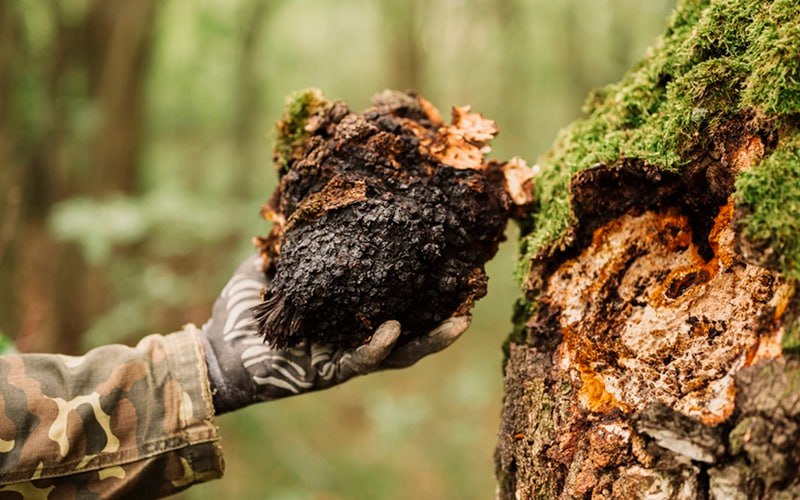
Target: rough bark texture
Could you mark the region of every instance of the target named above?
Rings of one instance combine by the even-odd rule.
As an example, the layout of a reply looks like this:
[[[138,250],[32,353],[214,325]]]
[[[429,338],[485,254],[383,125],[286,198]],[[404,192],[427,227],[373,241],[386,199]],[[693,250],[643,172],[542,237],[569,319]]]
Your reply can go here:
[[[276,223],[270,236],[260,241],[270,281],[263,302],[255,311],[264,337],[276,346],[292,346],[306,339],[341,346],[355,346],[365,341],[379,324],[390,319],[400,320],[407,338],[427,332],[452,314],[468,314],[473,302],[486,294],[485,263],[495,254],[513,205],[504,173],[520,165],[483,161],[487,143],[497,131],[495,124],[463,108],[454,108],[453,123],[447,126],[430,103],[414,95],[388,91],[375,98],[373,107],[358,115],[350,112],[342,102],[330,103],[315,91],[296,96],[279,127],[276,161],[281,169],[281,183],[264,213]]]
[[[544,159],[536,179],[537,209],[523,225],[522,292],[504,367],[505,399],[496,457],[500,498],[798,498],[800,492],[800,364],[797,360],[797,242],[800,237],[800,159],[797,155],[800,83],[778,75],[800,75],[800,59],[774,55],[764,38],[782,46],[782,55],[800,52],[800,8],[784,1],[681,1],[669,29],[644,61],[619,83],[596,93],[588,104],[590,116],[567,129]]]

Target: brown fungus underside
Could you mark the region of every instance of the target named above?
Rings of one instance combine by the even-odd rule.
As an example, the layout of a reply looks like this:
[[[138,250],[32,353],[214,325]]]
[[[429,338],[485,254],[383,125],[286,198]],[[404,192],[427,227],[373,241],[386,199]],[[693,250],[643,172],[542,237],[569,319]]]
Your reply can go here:
[[[528,203],[530,170],[519,158],[506,163],[483,161],[489,142],[498,131],[494,122],[469,112],[469,108],[454,108],[452,124],[445,124],[432,104],[413,94],[387,91],[375,97],[373,106],[360,114],[351,113],[343,102],[327,102],[319,93],[309,94],[316,103],[288,157],[278,159],[281,175],[278,188],[262,213],[275,224],[269,236],[257,239],[270,283],[265,292],[264,302],[254,310],[260,331],[271,344],[284,348],[307,340],[338,346],[355,346],[364,342],[383,321],[399,320],[406,339],[423,334],[453,314],[467,314],[475,301],[486,294],[487,278],[483,265],[495,254],[515,205]],[[287,114],[278,128],[288,129],[293,118]]]
[[[577,174],[570,183],[572,208],[579,220],[572,230],[573,248],[535,261],[525,286],[537,294],[537,307],[525,325],[521,342],[511,343],[505,367],[505,403],[496,460],[502,498],[749,498],[800,495],[800,485],[792,481],[800,464],[800,401],[797,363],[782,358],[781,341],[787,321],[796,311],[795,288],[775,271],[755,264],[743,257],[732,197],[734,177],[760,160],[770,146],[771,136],[730,130],[711,152],[700,152],[681,174],[666,172],[635,160],[622,160],[611,166],[600,165]]]

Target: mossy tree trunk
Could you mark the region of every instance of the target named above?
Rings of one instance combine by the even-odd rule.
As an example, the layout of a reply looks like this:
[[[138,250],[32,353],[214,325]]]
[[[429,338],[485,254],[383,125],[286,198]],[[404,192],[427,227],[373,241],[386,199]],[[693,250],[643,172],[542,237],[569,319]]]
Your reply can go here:
[[[501,498],[800,498],[800,363],[797,359],[797,285],[800,257],[800,8],[794,0],[695,0],[679,2],[667,32],[621,81],[590,96],[586,118],[568,127],[540,162],[536,184],[537,208],[522,225],[520,274],[523,292],[515,317],[516,328],[506,345],[504,406],[496,456]]]

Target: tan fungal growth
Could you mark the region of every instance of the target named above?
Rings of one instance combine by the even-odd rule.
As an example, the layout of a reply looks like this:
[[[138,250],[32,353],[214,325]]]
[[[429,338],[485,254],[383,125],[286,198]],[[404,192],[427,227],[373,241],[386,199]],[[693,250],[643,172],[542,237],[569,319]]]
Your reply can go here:
[[[423,138],[422,146],[427,147],[431,155],[444,164],[459,169],[477,169],[484,168],[484,155],[491,151],[489,143],[499,131],[496,122],[482,117],[479,113],[470,113],[470,105],[461,107],[453,107],[451,125],[439,128],[436,134],[432,137]]]
[[[524,159],[518,157],[514,157],[504,165],[504,173],[506,184],[506,190],[516,205],[523,206],[528,205],[534,201],[534,197],[533,180],[538,171],[538,166],[529,167]]]

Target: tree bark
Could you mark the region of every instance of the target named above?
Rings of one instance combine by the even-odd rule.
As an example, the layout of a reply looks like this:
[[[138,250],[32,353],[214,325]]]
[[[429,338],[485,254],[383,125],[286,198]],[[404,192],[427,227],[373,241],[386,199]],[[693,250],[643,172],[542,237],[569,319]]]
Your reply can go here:
[[[784,2],[718,1],[681,2],[668,29],[647,58],[619,82],[593,95],[589,117],[569,127],[542,161],[537,181],[538,210],[522,226],[522,293],[515,318],[516,329],[506,345],[504,403],[496,453],[496,469],[500,498],[800,498],[800,363],[796,358],[798,224],[800,169],[798,120],[800,88],[782,77],[799,74],[800,8]],[[752,185],[767,186],[752,197]],[[795,186],[788,198],[781,185]],[[790,172],[780,181],[775,172]]]

